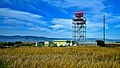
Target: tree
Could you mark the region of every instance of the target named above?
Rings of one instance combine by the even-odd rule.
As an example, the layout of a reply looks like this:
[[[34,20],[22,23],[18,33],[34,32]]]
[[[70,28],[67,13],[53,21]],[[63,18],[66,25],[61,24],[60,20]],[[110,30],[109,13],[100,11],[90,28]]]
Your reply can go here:
[[[22,42],[20,41],[16,41],[15,44],[22,44]]]

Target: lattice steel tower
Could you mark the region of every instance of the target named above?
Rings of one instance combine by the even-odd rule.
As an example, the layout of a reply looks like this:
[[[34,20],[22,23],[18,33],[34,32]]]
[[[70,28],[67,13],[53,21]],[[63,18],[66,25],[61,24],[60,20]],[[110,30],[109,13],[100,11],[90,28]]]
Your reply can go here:
[[[75,18],[73,18],[72,29],[72,33],[73,41],[75,41],[75,45],[79,46],[80,45],[85,45],[86,39],[86,20],[83,14],[83,12],[75,12]]]

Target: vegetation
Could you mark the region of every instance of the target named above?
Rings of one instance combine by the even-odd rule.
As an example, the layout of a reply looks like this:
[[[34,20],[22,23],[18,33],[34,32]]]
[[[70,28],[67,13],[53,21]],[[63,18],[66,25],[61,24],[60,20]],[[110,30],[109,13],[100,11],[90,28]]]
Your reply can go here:
[[[5,46],[14,46],[15,43],[11,42],[0,42],[0,47]]]
[[[7,48],[14,47],[27,46],[34,46],[35,44],[36,43],[26,42],[17,41],[15,42],[0,42],[0,48]]]
[[[0,60],[0,68],[7,68],[7,62],[5,60],[1,59]]]
[[[120,43],[106,43],[105,46],[108,47],[120,47]]]
[[[4,49],[0,49],[0,57],[8,63],[8,68],[39,68],[120,68],[120,48],[118,47],[105,47],[93,46],[89,46],[73,47],[41,47],[25,46],[21,46],[23,47],[18,47],[13,49],[9,48]]]

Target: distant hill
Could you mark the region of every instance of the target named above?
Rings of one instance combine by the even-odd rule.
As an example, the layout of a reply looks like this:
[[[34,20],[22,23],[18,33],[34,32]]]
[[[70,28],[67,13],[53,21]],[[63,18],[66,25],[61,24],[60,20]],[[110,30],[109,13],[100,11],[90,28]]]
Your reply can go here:
[[[103,40],[103,38],[87,38],[87,42],[95,42],[97,40]],[[105,39],[107,43],[108,42],[120,42],[120,39]]]
[[[48,38],[44,37],[30,36],[21,36],[17,35],[13,36],[6,36],[0,35],[0,41],[3,42],[13,42],[17,41],[28,42],[33,42],[46,41],[51,41],[55,39],[53,38]]]
[[[17,41],[28,42],[33,42],[46,41],[60,40],[73,40],[70,38],[50,38],[44,37],[30,36],[21,36],[17,35],[13,36],[8,36],[0,35],[0,42],[13,42]],[[87,38],[87,40],[86,38],[87,42],[95,42],[97,40],[102,40],[102,38]],[[120,39],[106,39],[106,42],[120,42]]]

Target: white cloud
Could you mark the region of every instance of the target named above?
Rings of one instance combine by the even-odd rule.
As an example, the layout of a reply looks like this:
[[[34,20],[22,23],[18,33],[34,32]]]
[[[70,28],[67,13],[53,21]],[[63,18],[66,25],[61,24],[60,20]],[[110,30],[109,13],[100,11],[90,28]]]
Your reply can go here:
[[[106,7],[104,4],[104,0],[91,0],[93,1],[89,0],[83,0],[85,1],[81,0],[73,0],[75,1],[71,0],[43,0],[43,1],[47,2],[52,5],[56,7],[57,7],[62,10],[62,9],[66,9],[77,8],[77,10],[75,9],[70,10],[72,11],[66,11],[67,13],[71,12],[70,13],[74,11],[84,10],[83,11],[85,10],[85,16],[87,19],[87,23],[89,24],[89,21],[90,23],[91,21],[90,26],[88,25],[88,27],[95,27],[97,27],[93,29],[96,30],[97,30],[102,27],[103,18],[103,14],[109,15],[108,14],[110,13],[105,13],[104,10]],[[52,21],[57,22],[63,21],[59,19],[55,19]],[[107,26],[106,26],[107,28],[109,27]],[[70,27],[69,27],[67,28],[72,28]],[[71,16],[73,17],[72,14]],[[100,22],[102,23],[97,23]],[[69,26],[71,26],[70,24]]]
[[[34,28],[29,28],[29,30],[35,32],[37,34],[39,35],[37,36],[43,36],[51,38],[71,38],[72,36],[72,32],[64,30],[60,30],[54,31],[47,28],[39,27],[32,27]]]
[[[67,34],[63,34],[67,36],[68,33],[69,38],[70,36],[72,37],[72,19],[58,19],[58,18],[56,18],[51,21],[53,24],[55,24],[55,25],[53,25],[52,27],[57,28],[59,27],[59,28],[63,28],[64,30],[62,30],[63,31],[63,33],[67,33]],[[97,22],[87,21],[86,23],[87,23],[86,26],[87,27],[87,37],[97,37],[97,36],[101,37],[101,33],[100,33],[103,30],[102,28],[103,28],[103,23],[97,23]],[[106,29],[108,29],[108,27],[106,23]],[[67,29],[70,29],[71,31],[68,31]],[[61,31],[58,31],[58,34],[60,32],[61,33]],[[59,26],[60,25],[60,26]],[[51,27],[51,26],[50,26]],[[64,26],[64,27],[63,26]],[[91,35],[92,34],[92,35]]]
[[[63,30],[60,30],[56,31],[51,31],[47,36],[55,38],[55,37],[58,38],[72,38],[72,32],[70,31]]]
[[[5,27],[11,28],[13,30],[17,29],[15,28],[20,28],[20,30],[22,26],[24,30],[25,29],[23,32],[24,34],[24,31],[29,32],[26,30],[33,31],[30,33],[35,33],[39,32],[39,34],[43,32],[44,32],[44,33],[40,35],[48,34],[48,32],[52,31],[48,28],[46,28],[44,27],[49,25],[45,24],[48,22],[41,20],[42,16],[40,15],[34,14],[27,12],[19,11],[6,8],[0,8],[0,17],[4,18],[5,19],[1,19],[0,22],[1,24],[5,24]],[[1,28],[3,28],[2,26]]]
[[[60,30],[58,31],[59,33],[63,32],[63,33],[68,31],[64,30]]]
[[[120,24],[118,25],[116,25],[115,28],[120,28]]]
[[[0,8],[0,16],[6,17],[9,18],[14,18],[20,20],[31,22],[43,24],[46,24],[46,22],[39,19],[43,17],[42,16],[35,14],[34,14],[27,12],[19,11],[6,8]]]
[[[103,24],[101,23],[97,23],[91,22],[87,22],[87,27],[90,28],[101,28]]]
[[[105,7],[103,3],[104,0],[92,0],[94,1],[88,0],[83,0],[85,1],[81,0],[73,0],[75,1],[71,0],[42,0],[46,2],[47,2],[52,5],[60,8],[66,8],[77,7],[79,9],[87,9],[85,8],[89,9],[89,13],[98,13],[102,12],[102,11]]]
[[[7,18],[7,19],[1,21],[2,23],[10,26],[11,27],[37,27],[39,26],[35,24],[30,22],[27,22],[19,20]]]
[[[120,20],[120,16],[109,16],[107,20],[105,20],[109,23],[118,23]]]
[[[7,24],[14,27],[22,27],[26,25],[27,24],[29,23],[27,22],[26,22],[14,19],[7,19],[1,22],[5,23],[3,24]]]
[[[55,31],[58,30],[59,28],[63,28],[65,26],[61,25],[57,25],[57,24],[49,27],[53,28]]]
[[[27,12],[20,11],[14,10],[7,8],[0,8],[0,13],[1,11],[0,15],[3,16],[14,17],[18,17],[16,18],[21,17],[25,18],[32,17],[37,18],[41,18],[42,16],[34,14]],[[12,13],[13,13],[13,14],[12,15]]]
[[[34,27],[28,29],[30,30],[37,31],[41,31],[39,32],[44,31],[48,32],[50,30],[48,28],[44,28],[39,26],[40,27]]]
[[[49,27],[58,28],[64,28],[65,30],[69,29],[72,30],[72,19],[60,19],[56,18],[51,21],[51,22],[56,25],[51,26]],[[87,23],[86,26],[88,30],[89,28],[89,31],[94,31],[92,32],[97,31],[101,29],[102,29],[103,25],[103,23],[98,23],[89,21],[85,22]],[[107,28],[108,28],[108,27],[107,26]]]
[[[71,36],[71,32],[69,32],[66,30],[62,29],[55,31],[51,30],[53,29],[47,28],[50,27],[55,29],[64,28],[71,29],[72,21],[69,19],[62,19],[54,18],[51,22],[54,24],[51,26],[48,25],[50,24],[46,24],[46,21],[40,20],[42,17],[42,16],[34,14],[27,12],[19,11],[6,8],[0,8],[0,16],[4,18],[5,19],[0,20],[1,21],[0,23],[5,24],[9,24],[4,27],[8,27],[9,29],[9,27],[14,30],[14,28],[20,27],[19,28],[26,26],[24,27],[28,26],[26,30],[25,30],[26,32],[31,31],[33,31],[31,32],[36,34],[34,35],[38,34],[36,35],[41,34],[39,35],[54,37],[54,35],[56,35],[55,37],[64,37],[68,34],[70,34],[66,37],[70,37]],[[37,23],[38,23],[38,25],[34,24]],[[41,26],[44,25],[46,26]],[[47,26],[49,27],[44,27]],[[9,25],[11,26],[8,26]]]
[[[102,38],[103,35],[102,32],[92,32],[88,33],[87,31],[87,38]]]
[[[66,35],[66,36],[69,36],[70,37],[71,36],[72,37],[72,31],[67,31],[67,29],[69,29],[72,30],[72,19],[58,19],[58,18],[56,18],[51,21],[53,24],[56,24],[58,28],[58,25],[63,25],[64,27],[61,27],[61,28],[64,28],[64,30],[62,30],[63,32],[60,31],[57,31],[61,33],[66,33],[66,34],[63,34],[64,36]],[[89,36],[89,37],[96,37],[97,35],[100,36],[102,34],[98,31],[101,30],[102,27],[103,27],[103,24],[102,23],[94,23],[94,22],[89,22],[87,21],[87,26],[86,27],[87,27],[87,32],[91,32],[91,33],[87,33],[88,35],[87,36]],[[54,25],[53,26],[54,26]],[[56,28],[56,27],[55,27]],[[95,33],[96,32],[96,33]],[[91,34],[92,34],[92,35]],[[98,34],[99,34],[99,35]],[[90,36],[91,35],[91,36]]]
[[[58,19],[60,18],[54,18],[51,22],[56,25],[60,25],[61,26],[65,29],[72,29],[72,20],[70,19],[66,19],[62,18]]]
[[[64,9],[68,8],[66,9],[70,8],[69,9],[73,8],[77,8],[78,10],[76,11],[80,10],[83,10],[83,12],[85,8],[86,9],[85,14],[85,15],[87,19],[87,28],[90,28],[92,32],[93,31],[98,31],[99,30],[103,27],[102,22],[103,22],[103,18],[102,18],[104,13],[103,10],[107,7],[103,4],[104,0],[92,0],[94,1],[88,0],[83,0],[85,1],[81,0],[73,0],[75,1],[71,0],[42,0],[46,2],[47,2],[52,5],[59,8],[60,9]],[[71,30],[72,26],[72,19],[67,20],[69,19],[58,19],[56,18],[51,21],[57,24],[62,25],[63,25],[67,28],[70,28]],[[65,11],[69,13],[70,12],[74,11],[76,10],[71,10],[73,11]],[[106,26],[107,28],[109,27],[107,26]],[[102,23],[97,23],[100,22]],[[89,18],[89,22],[88,20]],[[65,22],[67,23],[64,23]],[[71,23],[68,23],[69,22]]]
[[[103,30],[103,22],[101,23],[94,22],[90,22],[88,21],[86,26],[88,31],[92,31],[93,33],[100,30]],[[108,24],[105,24],[105,29],[109,29]]]
[[[62,28],[64,26],[62,25],[54,25],[49,27],[56,28]]]

